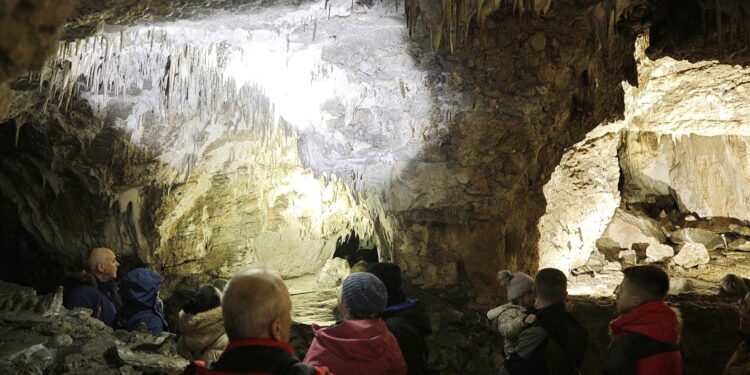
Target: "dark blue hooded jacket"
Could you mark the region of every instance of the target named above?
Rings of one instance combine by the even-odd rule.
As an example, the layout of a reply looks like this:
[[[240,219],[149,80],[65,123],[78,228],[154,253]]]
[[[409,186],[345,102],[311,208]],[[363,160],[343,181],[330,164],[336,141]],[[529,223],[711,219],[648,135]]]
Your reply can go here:
[[[117,313],[122,304],[116,285],[114,280],[103,282],[99,281],[96,277],[87,272],[67,274],[63,282],[64,286],[64,295],[63,304],[66,308],[71,309],[79,307],[87,308],[93,311],[91,316],[102,321],[108,326],[112,327]]]
[[[138,268],[129,272],[123,280],[123,301],[124,305],[118,321],[121,327],[130,331],[136,330],[139,324],[143,322],[148,330],[154,335],[158,335],[163,331],[170,330],[164,315],[162,300],[157,296],[162,283],[163,279],[160,275],[150,270],[143,268]]]

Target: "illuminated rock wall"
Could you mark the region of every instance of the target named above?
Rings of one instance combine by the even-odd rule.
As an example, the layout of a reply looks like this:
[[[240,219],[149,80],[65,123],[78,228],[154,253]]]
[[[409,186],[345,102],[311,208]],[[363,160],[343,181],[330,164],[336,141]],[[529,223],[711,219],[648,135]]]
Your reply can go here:
[[[647,202],[647,196],[671,195],[684,213],[694,212],[703,217],[730,217],[745,220],[750,219],[750,208],[747,201],[748,170],[747,137],[750,126],[748,121],[750,92],[745,86],[748,68],[717,62],[698,62],[680,61],[670,57],[663,57],[653,60],[646,55],[649,39],[645,36],[638,40],[635,56],[638,62],[638,87],[623,83],[625,91],[625,120],[600,126],[590,133],[586,140],[572,147],[545,188],[545,196],[548,202],[547,212],[540,222],[540,264],[556,265],[568,270],[582,265],[596,247],[595,242],[600,237],[622,199],[627,203]]]
[[[21,254],[15,264],[33,256],[70,268],[82,261],[87,247],[102,244],[117,248],[128,266],[146,263],[167,275],[169,286],[186,279],[225,276],[244,264],[269,262],[290,277],[313,273],[320,268],[341,236],[354,229],[368,245],[377,245],[383,258],[403,265],[407,280],[419,286],[439,289],[449,295],[488,304],[501,294],[493,275],[504,267],[533,272],[538,266],[538,220],[546,208],[542,190],[566,147],[580,140],[594,125],[616,118],[623,107],[620,83],[633,68],[632,31],[626,28],[608,36],[605,44],[590,21],[591,7],[568,1],[552,2],[553,18],[519,18],[502,9],[487,18],[483,29],[458,48],[433,51],[427,24],[412,28],[412,41],[403,13],[392,4],[355,5],[344,1],[266,8],[249,12],[220,12],[187,20],[107,27],[92,36],[69,38],[40,76],[16,80],[11,119],[3,130],[3,205],[9,222],[21,224],[2,230],[19,234],[23,241],[8,234],[10,254]]]

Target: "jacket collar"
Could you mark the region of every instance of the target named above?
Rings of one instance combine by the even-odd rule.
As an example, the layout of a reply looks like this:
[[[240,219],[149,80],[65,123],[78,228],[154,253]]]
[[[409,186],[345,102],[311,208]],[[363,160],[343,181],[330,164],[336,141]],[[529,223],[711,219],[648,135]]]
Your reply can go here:
[[[649,301],[622,315],[610,323],[611,328],[616,337],[621,337],[630,333],[637,333],[645,335],[658,341],[667,342],[673,342],[679,339],[680,324],[678,314],[663,301]]]
[[[409,299],[404,302],[397,304],[389,306],[384,310],[384,313],[389,312],[402,310],[414,305],[418,302],[418,299]]]
[[[266,339],[255,338],[251,339],[235,340],[229,343],[226,349],[227,350],[239,347],[254,346],[258,346],[273,347],[281,349],[285,351],[294,356],[296,356],[296,352],[292,347],[285,343],[272,339]]]

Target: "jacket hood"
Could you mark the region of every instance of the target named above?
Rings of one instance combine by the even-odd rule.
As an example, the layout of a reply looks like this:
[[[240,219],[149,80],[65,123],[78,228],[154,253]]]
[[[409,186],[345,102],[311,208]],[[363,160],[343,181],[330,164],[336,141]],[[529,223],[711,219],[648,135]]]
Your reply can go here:
[[[322,328],[313,324],[313,332],[315,337],[322,346],[340,358],[345,358],[350,361],[357,362],[370,362],[378,360],[383,356],[391,344],[390,341],[395,340],[388,330],[383,320],[379,318],[375,319],[349,320],[328,328]]]
[[[681,326],[679,311],[671,308],[662,301],[650,301],[622,315],[609,324],[613,333],[618,338],[631,333],[638,333],[649,337],[657,341],[669,343],[679,341]]]
[[[123,296],[124,300],[137,302],[147,307],[154,307],[156,303],[157,298],[163,279],[160,275],[150,270],[143,268],[137,268],[128,273],[123,280],[125,292]]]
[[[196,358],[205,351],[211,349],[223,351],[228,342],[225,332],[221,307],[216,308],[203,312],[194,315],[183,311],[179,312],[179,326],[181,335],[178,341],[178,350],[182,346]]]

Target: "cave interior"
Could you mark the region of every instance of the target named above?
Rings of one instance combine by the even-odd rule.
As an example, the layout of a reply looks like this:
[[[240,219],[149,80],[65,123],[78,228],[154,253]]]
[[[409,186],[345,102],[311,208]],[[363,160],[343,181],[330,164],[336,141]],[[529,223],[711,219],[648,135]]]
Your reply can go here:
[[[252,265],[269,265],[285,278],[294,302],[295,342],[303,356],[311,324],[333,324],[340,280],[378,260],[401,266],[406,291],[433,306],[430,365],[444,373],[495,373],[502,359],[500,338],[485,328],[484,313],[506,299],[495,273],[503,268],[533,274],[551,266],[567,273],[574,310],[592,335],[583,373],[597,373],[608,341],[606,324],[614,315],[613,289],[621,282],[623,267],[651,263],[666,269],[671,279],[669,302],[682,310],[685,323],[682,342],[686,374],[718,374],[736,346],[736,302],[750,287],[750,103],[750,0],[627,0],[401,1],[107,0],[18,0],[0,10],[0,300],[32,287],[39,296],[53,293],[66,273],[83,270],[89,249],[102,245],[117,251],[121,274],[139,266],[152,269],[165,277],[161,292],[170,321],[195,289]],[[23,340],[15,334],[0,343],[0,368],[16,370],[33,362]],[[63,373],[54,354],[34,366],[38,373]],[[718,335],[729,338],[707,351],[701,342]],[[0,314],[0,330],[11,330],[13,320]]]

